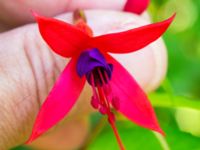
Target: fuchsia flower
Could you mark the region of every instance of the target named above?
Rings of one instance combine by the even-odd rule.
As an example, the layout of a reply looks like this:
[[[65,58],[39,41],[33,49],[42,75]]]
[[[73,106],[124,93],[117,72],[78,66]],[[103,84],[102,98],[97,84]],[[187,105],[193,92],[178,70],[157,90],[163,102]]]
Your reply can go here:
[[[150,0],[127,0],[127,1],[125,5],[124,10],[127,11],[132,12],[138,14],[142,14],[147,8],[150,2]]]
[[[164,134],[158,123],[153,109],[146,95],[134,79],[123,66],[107,53],[117,53],[122,54],[136,51],[146,46],[160,37],[167,29],[173,20],[175,15],[164,21],[148,25],[122,32],[96,36],[97,37],[92,36],[92,31],[83,20],[79,19],[75,26],[56,19],[43,17],[36,15],[35,16],[38,23],[40,32],[43,38],[52,49],[56,53],[64,57],[72,58],[58,79],[41,108],[38,115],[33,128],[32,133],[27,143],[30,143],[66,116],[77,100],[86,82],[87,81],[91,87],[93,94],[91,100],[91,105],[101,113],[108,116],[108,120],[114,132],[119,144],[120,148],[124,149],[115,126],[115,119],[113,109],[119,112],[135,123],[141,126],[158,132]]]

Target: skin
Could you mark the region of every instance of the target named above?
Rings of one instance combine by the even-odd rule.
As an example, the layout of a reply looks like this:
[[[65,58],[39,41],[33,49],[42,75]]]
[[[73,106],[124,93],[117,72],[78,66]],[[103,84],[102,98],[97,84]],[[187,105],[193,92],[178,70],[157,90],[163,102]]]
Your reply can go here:
[[[28,1],[18,0],[18,2],[10,0],[0,0],[0,10],[2,10],[0,14],[1,31],[5,31],[0,34],[0,111],[0,149],[5,150],[23,143],[26,141],[31,132],[31,129],[38,111],[53,85],[56,79],[69,60],[62,58],[51,51],[42,39],[35,23],[22,26],[22,24],[26,24],[33,21],[27,7],[34,9],[40,14],[50,16],[60,15],[58,16],[69,23],[72,19],[70,13],[60,14],[69,10],[74,10],[76,6],[82,8],[107,8],[116,10],[120,10],[125,4],[124,0],[110,0],[104,7],[103,3],[99,4],[97,0],[96,3],[92,3],[93,0],[85,0],[84,3],[80,0],[73,1],[62,0]],[[42,150],[49,149],[53,150],[74,149],[83,143],[88,133],[89,126],[88,121],[88,117],[91,112],[91,107],[89,104],[91,93],[90,87],[86,86],[79,99],[78,102],[68,116],[55,127],[35,141],[31,146],[38,150]],[[132,54],[121,55],[115,56],[124,66],[137,80],[146,91],[152,91],[159,85],[165,74],[167,66],[166,55],[166,49],[161,39],[142,50]],[[149,22],[139,16],[127,13],[117,11],[99,10],[86,11],[88,23],[94,31],[95,35],[103,34],[111,32],[116,32],[143,25]]]
[[[14,0],[16,1],[10,0],[0,0],[0,11],[1,9],[0,18],[0,27],[4,29],[5,30],[18,26],[28,23],[33,22],[34,20],[30,12],[30,9],[34,10],[42,15],[49,16],[54,16],[68,11],[72,11],[78,8],[79,9],[99,9],[97,8],[103,9],[122,10],[126,2],[126,0],[94,0],[46,0],[40,1],[42,0],[33,0],[35,1],[27,0]]]

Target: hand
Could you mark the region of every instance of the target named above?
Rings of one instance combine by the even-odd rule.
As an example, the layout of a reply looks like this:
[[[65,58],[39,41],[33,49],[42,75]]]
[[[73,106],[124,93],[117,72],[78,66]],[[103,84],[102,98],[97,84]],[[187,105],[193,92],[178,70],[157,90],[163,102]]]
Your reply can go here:
[[[1,111],[0,118],[0,148],[3,150],[16,146],[25,142],[30,134],[34,119],[42,103],[45,99],[59,74],[67,63],[67,61],[51,51],[41,38],[38,32],[37,25],[35,24],[31,24],[0,34],[0,83],[0,107]],[[53,129],[33,143],[32,146],[38,149],[54,149],[59,150],[66,149],[74,149],[83,142],[87,134],[89,125],[87,120],[90,112],[90,107],[89,102],[91,89],[85,87],[85,90],[78,101],[78,103],[66,119]],[[133,75],[144,89],[147,91],[151,91],[157,87],[164,76],[166,71],[166,51],[162,41],[159,40],[140,51],[130,54],[115,56]],[[91,10],[86,12],[89,24],[93,29],[95,34],[102,34],[110,32],[115,32],[147,24],[148,22],[138,16],[121,12]],[[70,22],[71,20],[71,13],[67,13],[58,17]],[[40,7],[48,8],[45,3],[43,5],[39,3],[37,8],[43,9]],[[113,0],[113,4],[116,4],[116,0]],[[99,6],[95,4],[94,8]],[[121,2],[119,1],[119,7]],[[92,3],[90,7],[92,8]],[[28,21],[27,19],[24,23]]]
[[[9,0],[0,0],[0,11],[1,9],[0,18],[0,26],[1,30],[7,30],[11,28],[15,27],[28,23],[33,22],[34,20],[30,12],[30,8],[37,12],[41,15],[50,16],[55,16],[65,12],[74,10],[78,8],[79,9],[96,9],[98,8],[103,9],[122,10],[125,5],[126,1],[127,0],[94,0],[55,0],[42,0],[44,1],[36,0],[33,1],[29,0],[15,0],[17,1]]]

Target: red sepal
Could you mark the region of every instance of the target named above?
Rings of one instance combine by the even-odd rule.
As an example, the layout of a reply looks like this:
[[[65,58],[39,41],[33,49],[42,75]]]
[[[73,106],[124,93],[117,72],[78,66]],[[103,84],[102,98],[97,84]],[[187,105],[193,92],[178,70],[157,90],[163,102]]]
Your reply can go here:
[[[84,86],[85,82],[85,78],[81,78],[77,75],[76,70],[76,63],[77,59],[73,58],[72,59],[66,67],[65,69],[60,76],[49,94],[42,106],[37,116],[31,135],[26,143],[26,144],[30,143],[56,124],[62,119],[63,119],[65,115],[69,112],[75,103],[79,96]]]
[[[173,16],[166,20],[161,22],[151,24],[136,28],[126,31],[117,33],[113,33],[99,36],[95,37],[89,41],[90,48],[91,47],[95,47],[99,49],[104,53],[106,52],[117,53],[127,53],[136,51],[143,48],[144,47],[156,40],[163,35],[163,34],[167,29],[173,20],[175,16],[175,13]]]
[[[43,17],[36,15],[35,16],[38,23],[40,32],[43,38],[46,42],[52,49],[55,52],[60,55],[64,57],[71,57],[83,49],[82,46],[88,41],[90,37],[86,33],[74,26],[65,22],[55,19]]]

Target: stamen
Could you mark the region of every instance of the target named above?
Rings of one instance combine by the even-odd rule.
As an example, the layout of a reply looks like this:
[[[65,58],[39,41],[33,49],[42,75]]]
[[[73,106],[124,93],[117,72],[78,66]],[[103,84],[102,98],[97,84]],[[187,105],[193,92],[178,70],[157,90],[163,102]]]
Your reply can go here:
[[[106,105],[107,109],[106,108],[108,119],[108,121],[111,126],[115,136],[117,140],[117,142],[120,148],[120,150],[125,150],[125,148],[122,142],[117,129],[115,123],[115,117],[113,113],[113,111],[112,113],[110,107],[109,102],[108,95],[105,94],[105,93],[100,86],[97,86],[100,99],[101,99],[102,102],[103,100]],[[105,81],[102,74],[100,69],[98,69],[98,71],[101,81],[103,84],[104,85],[105,85]],[[113,104],[117,106],[115,107],[119,107],[119,105],[117,103],[118,99],[116,97],[114,101],[115,104]],[[107,75],[105,71],[104,73],[107,81],[107,84],[109,80]],[[99,109],[100,113],[102,112]]]
[[[93,93],[95,97],[97,97],[97,93],[95,87],[94,75],[91,73],[91,81]]]
[[[108,97],[111,93],[111,88],[109,84],[107,82],[107,84],[103,86],[104,92]]]
[[[112,96],[112,101],[111,102],[113,107],[117,110],[120,108],[119,98],[116,96]],[[107,74],[104,70],[104,75],[107,81],[109,79]],[[111,87],[109,83],[108,82],[109,87]],[[111,89],[110,88],[110,90],[111,90]]]
[[[99,107],[99,103],[98,98],[93,95],[91,99],[91,104],[93,108],[98,109]]]
[[[109,82],[109,78],[105,70],[104,72],[103,72],[107,82],[108,80]],[[110,87],[109,83],[108,81],[108,84]]]
[[[103,84],[103,89],[106,96],[109,96],[110,95],[112,90],[111,89],[110,85],[109,84],[109,79],[107,74],[106,71],[103,71],[104,73],[105,78],[104,78],[102,73],[100,69],[98,69],[98,71],[101,81]]]
[[[100,104],[99,98],[95,87],[94,78],[93,74],[91,74],[91,81],[93,93],[93,95],[91,99],[91,104],[93,108],[98,109],[98,108]]]
[[[100,68],[97,69],[101,80],[104,86],[105,84],[106,86],[104,78],[101,72]],[[109,81],[108,79],[107,82]]]
[[[97,86],[97,89],[98,91],[101,104],[102,105],[106,106],[108,109],[109,104],[104,98],[104,94],[102,88],[99,86]]]
[[[104,106],[100,106],[99,111],[102,115],[108,114],[106,113],[108,112],[106,107]]]

